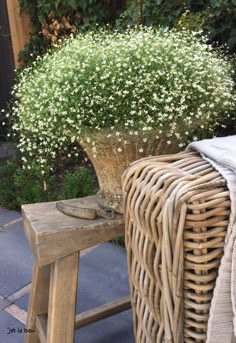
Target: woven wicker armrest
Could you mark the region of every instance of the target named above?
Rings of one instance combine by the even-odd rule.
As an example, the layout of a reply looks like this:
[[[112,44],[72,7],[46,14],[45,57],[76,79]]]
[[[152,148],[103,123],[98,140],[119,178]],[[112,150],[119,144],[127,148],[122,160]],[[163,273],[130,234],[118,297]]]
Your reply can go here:
[[[229,193],[224,179],[208,162],[204,160],[196,153],[184,153],[180,154],[147,158],[134,163],[129,167],[123,176],[123,187],[125,206],[126,240],[130,283],[132,295],[134,326],[137,343],[142,342],[154,343],[159,342],[205,342],[206,338],[208,317],[214,288],[223,251],[225,236],[230,214],[230,204]]]

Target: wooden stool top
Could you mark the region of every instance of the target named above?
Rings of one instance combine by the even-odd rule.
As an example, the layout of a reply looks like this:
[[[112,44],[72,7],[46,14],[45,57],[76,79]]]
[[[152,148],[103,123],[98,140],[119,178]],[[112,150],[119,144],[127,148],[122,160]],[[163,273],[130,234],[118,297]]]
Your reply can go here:
[[[122,215],[117,214],[115,219],[106,219],[98,217],[94,220],[85,219],[81,219],[69,216],[62,213],[56,209],[56,202],[47,202],[43,203],[30,204],[22,206],[22,212],[24,220],[25,232],[39,266],[42,266],[53,262],[63,257],[92,246],[115,238],[124,235],[124,220]],[[100,209],[96,201],[96,195],[82,198],[62,201],[73,206],[79,206]]]

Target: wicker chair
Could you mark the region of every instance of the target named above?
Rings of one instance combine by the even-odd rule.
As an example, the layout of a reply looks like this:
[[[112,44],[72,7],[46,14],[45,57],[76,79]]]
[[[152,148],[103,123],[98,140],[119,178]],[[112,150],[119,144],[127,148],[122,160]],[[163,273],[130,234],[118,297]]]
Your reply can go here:
[[[122,180],[125,206],[126,242],[135,334],[137,343],[173,342],[175,343],[206,342],[207,326],[212,296],[223,251],[224,241],[229,219],[230,209],[229,192],[221,175],[206,161],[201,158],[197,153],[185,152],[174,155],[153,157],[140,160],[131,164],[123,176]]]

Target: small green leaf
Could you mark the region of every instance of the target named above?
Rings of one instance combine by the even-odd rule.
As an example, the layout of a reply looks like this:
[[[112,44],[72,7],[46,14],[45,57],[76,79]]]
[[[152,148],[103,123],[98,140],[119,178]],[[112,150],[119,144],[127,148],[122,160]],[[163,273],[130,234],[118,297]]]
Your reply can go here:
[[[69,0],[67,1],[69,6],[73,9],[76,10],[78,7],[77,1],[75,0]]]
[[[228,41],[228,45],[230,49],[234,49],[236,46],[236,36],[231,36],[231,37]]]

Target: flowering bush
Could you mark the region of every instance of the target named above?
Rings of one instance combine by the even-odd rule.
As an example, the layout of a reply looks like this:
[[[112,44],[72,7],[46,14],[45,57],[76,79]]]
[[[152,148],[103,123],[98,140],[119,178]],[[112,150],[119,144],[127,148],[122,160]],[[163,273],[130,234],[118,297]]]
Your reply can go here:
[[[122,144],[128,143],[123,137],[124,133],[133,137],[139,134],[144,142],[154,133],[158,138],[164,135],[169,137],[168,144],[177,139],[180,147],[193,139],[198,139],[197,130],[211,136],[214,129],[220,122],[221,115],[228,116],[235,101],[231,76],[231,67],[225,58],[221,56],[203,41],[199,41],[196,34],[184,32],[169,32],[157,31],[150,29],[130,30],[124,33],[102,31],[78,34],[76,38],[69,39],[37,61],[29,68],[23,71],[19,82],[13,91],[16,101],[13,111],[15,121],[14,128],[20,135],[19,146],[24,155],[23,160],[27,160],[29,156],[34,156],[42,166],[56,156],[57,151],[61,151],[73,143],[83,139],[90,140],[96,155],[96,141],[92,139],[94,133],[105,129],[107,139],[117,137],[121,144],[118,151],[122,151]]]

